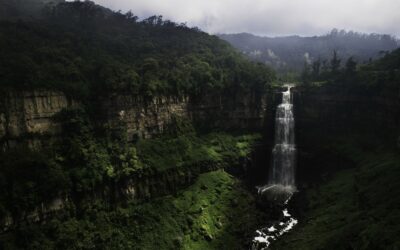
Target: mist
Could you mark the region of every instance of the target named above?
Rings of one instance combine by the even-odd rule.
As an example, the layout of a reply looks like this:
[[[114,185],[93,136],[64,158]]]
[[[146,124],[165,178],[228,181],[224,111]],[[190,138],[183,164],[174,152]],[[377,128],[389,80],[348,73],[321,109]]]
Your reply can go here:
[[[191,1],[179,0],[148,0],[144,1],[136,0],[95,0],[95,2],[112,9],[124,12],[130,10],[141,18],[153,15],[162,15],[167,19],[177,22],[184,22],[191,26],[196,26],[209,33],[230,33],[247,32],[259,35],[268,35],[272,36],[285,35],[319,35],[324,34],[335,28],[368,33],[381,33],[390,34],[400,37],[398,26],[400,19],[398,12],[400,8],[400,1],[394,0],[357,0],[353,1],[343,0],[332,1],[328,0],[282,0],[278,1],[268,0],[254,0],[246,2],[235,0],[221,0],[217,1],[205,0],[195,0]]]

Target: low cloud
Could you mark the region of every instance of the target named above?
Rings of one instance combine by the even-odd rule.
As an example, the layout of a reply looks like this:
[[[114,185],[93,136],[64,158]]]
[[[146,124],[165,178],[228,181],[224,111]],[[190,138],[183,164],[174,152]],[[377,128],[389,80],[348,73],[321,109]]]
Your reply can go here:
[[[400,22],[400,0],[394,0],[288,0],[252,0],[246,1],[230,0],[115,0],[93,0],[97,3],[115,10],[120,10],[124,12],[130,10],[141,18],[156,14],[176,22],[185,22],[190,26],[196,26],[209,33],[230,33],[247,32],[262,35],[289,35],[293,34],[304,35],[317,35],[326,33],[335,28],[371,33],[384,33],[400,36],[400,30],[398,26]]]

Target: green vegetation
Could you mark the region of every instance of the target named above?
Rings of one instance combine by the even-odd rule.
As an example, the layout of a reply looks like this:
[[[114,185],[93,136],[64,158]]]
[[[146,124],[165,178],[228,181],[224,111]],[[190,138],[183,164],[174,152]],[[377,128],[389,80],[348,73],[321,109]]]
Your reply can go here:
[[[14,232],[0,236],[0,246],[4,249],[139,249],[241,249],[245,248],[251,238],[250,236],[262,221],[262,213],[256,208],[254,198],[237,179],[220,170],[200,175],[195,184],[173,196],[155,199],[148,203],[140,204],[133,203],[123,207],[119,206],[109,211],[101,201],[93,202],[84,210],[79,212],[79,216],[61,215],[55,217],[43,225],[25,225]]]
[[[0,79],[1,77],[0,90],[9,89],[27,90],[40,88],[61,90],[76,98],[85,100],[114,92],[123,92],[150,98],[157,95],[178,96],[188,95],[198,97],[210,92],[221,93],[236,91],[263,91],[274,78],[274,73],[264,65],[250,62],[225,42],[214,36],[209,35],[195,28],[189,28],[184,25],[163,20],[160,16],[154,16],[139,22],[137,17],[130,12],[123,14],[111,11],[88,1],[81,2],[76,1],[51,5],[44,9],[41,18],[15,21],[0,21]]]
[[[400,88],[400,49],[384,55],[380,60],[357,66],[351,57],[342,67],[337,67],[340,57],[333,55],[330,67],[318,74],[313,74],[314,70],[310,68],[301,89],[303,96],[309,95],[311,102],[304,101],[299,109],[304,120],[297,123],[300,129],[298,138],[304,151],[299,153],[304,174],[303,178],[311,177],[307,183],[302,201],[309,204],[300,208],[299,226],[272,246],[276,249],[398,249],[400,245],[398,234],[400,228],[398,224],[400,213],[399,183],[400,170],[398,116],[398,95]]]
[[[151,176],[172,169],[188,170],[201,163],[210,167],[202,171],[234,166],[238,164],[241,157],[246,157],[250,152],[253,144],[261,137],[257,134],[236,136],[223,133],[213,133],[199,136],[188,121],[176,118],[166,134],[158,138],[139,141],[135,144],[126,141],[125,129],[97,131],[92,127],[85,110],[63,110],[54,118],[63,125],[63,136],[38,152],[28,148],[18,148],[0,155],[0,217],[10,216],[18,225],[14,230],[0,236],[0,248],[5,249],[173,249],[220,249],[227,245],[226,249],[233,249],[246,243],[258,222],[257,217],[261,215],[256,210],[253,196],[233,177],[221,170],[202,175],[192,187],[180,191],[175,197],[171,196],[155,199],[143,204],[137,204],[138,201],[115,200],[114,195],[120,189],[121,181],[137,177]],[[64,209],[54,214],[42,224],[31,223],[25,219],[39,207],[52,201],[57,198],[67,199]],[[200,170],[193,169],[192,175]]]
[[[244,135],[235,137],[231,135],[222,133],[212,133],[204,136],[198,137],[194,135],[183,135],[176,138],[164,139],[164,138],[149,140],[144,140],[138,143],[137,147],[139,156],[145,165],[158,171],[169,168],[173,168],[192,164],[198,162],[206,162],[228,166],[237,163],[240,157],[246,157],[250,152],[251,146],[256,140],[261,138],[259,134],[251,135]]]
[[[159,138],[144,140],[139,140],[136,144],[128,142],[124,133],[124,126],[119,131],[107,130],[103,134],[94,130],[84,110],[78,110],[65,110],[59,113],[55,119],[63,124],[63,133],[61,137],[39,151],[22,147],[0,154],[0,178],[1,182],[0,189],[0,214],[3,218],[7,213],[14,218],[19,218],[26,212],[31,212],[43,202],[48,202],[57,197],[72,196],[89,197],[101,189],[106,196],[111,196],[114,191],[109,189],[119,185],[120,181],[137,176],[150,176],[156,173],[161,173],[169,169],[188,169],[197,164],[209,165],[211,169],[222,168],[238,164],[240,159],[248,155],[254,143],[261,137],[257,134],[236,136],[222,133],[215,133],[198,136],[188,121],[177,122],[179,129],[171,129],[176,135],[167,134]]]
[[[353,31],[349,31],[333,29],[330,33],[320,36],[303,37],[301,36],[292,36],[272,37],[258,36],[246,33],[232,34],[220,34],[219,36],[223,39],[230,42],[234,46],[252,59],[259,62],[266,63],[276,70],[281,79],[290,81],[286,74],[294,76],[299,76],[305,61],[314,60],[319,62],[322,71],[329,67],[330,61],[332,57],[332,51],[336,49],[343,63],[351,57],[355,57],[360,63],[373,59],[377,59],[383,51],[391,51],[399,47],[399,39],[390,35],[378,34],[366,34]]]
[[[302,74],[302,81],[304,85],[309,87],[328,83],[332,85],[339,86],[345,90],[353,91],[357,89],[362,92],[369,94],[378,95],[382,93],[388,93],[400,90],[400,48],[390,53],[387,53],[380,59],[370,63],[358,66],[356,61],[351,57],[345,62],[344,67],[341,67],[341,60],[335,50],[330,63],[325,66],[323,66],[319,60],[313,62],[311,67],[306,64]]]
[[[15,15],[0,17],[0,96],[11,91],[58,90],[83,104],[80,109],[64,110],[54,117],[56,123],[62,125],[62,133],[56,137],[49,135],[22,135],[35,139],[43,139],[40,147],[31,148],[20,144],[12,150],[0,153],[0,223],[12,218],[12,230],[0,235],[0,249],[175,249],[179,247],[186,249],[222,248],[225,243],[229,249],[247,243],[244,238],[257,224],[254,200],[235,178],[222,171],[206,174],[193,186],[174,197],[170,196],[140,204],[128,200],[124,189],[129,181],[139,182],[177,172],[192,183],[200,172],[237,166],[240,159],[247,156],[259,135],[231,135],[223,133],[198,134],[191,122],[175,117],[162,136],[149,140],[127,141],[126,128],[122,122],[114,127],[102,126],[95,116],[95,103],[114,94],[132,95],[146,103],[157,97],[188,97],[193,102],[207,95],[234,95],[238,93],[264,93],[275,78],[274,72],[263,64],[250,62],[225,42],[202,31],[153,16],[141,21],[131,13],[114,12],[88,1],[62,2],[45,6],[38,1],[30,1],[18,7],[19,2],[7,1],[6,12],[13,10]],[[63,209],[52,214],[41,214],[56,198],[65,204]],[[42,216],[50,216],[42,224],[31,222]],[[163,193],[172,193],[183,186],[178,185]],[[3,112],[7,111],[5,104],[1,103]]]
[[[398,235],[400,228],[398,222],[400,218],[400,183],[397,178],[400,174],[400,159],[398,153],[378,150],[374,151],[362,151],[359,146],[352,144],[342,144],[337,149],[339,153],[346,157],[354,163],[357,167],[337,172],[328,182],[324,183],[317,189],[307,189],[306,196],[310,206],[304,218],[300,218],[300,224],[290,233],[274,245],[274,249],[395,249],[400,247]]]
[[[70,183],[67,174],[55,160],[46,158],[46,155],[32,151],[26,148],[19,148],[7,152],[7,154],[0,154],[0,218],[4,218],[7,213],[16,218],[27,211],[32,211],[44,201],[53,199],[59,196],[61,192],[69,188]]]

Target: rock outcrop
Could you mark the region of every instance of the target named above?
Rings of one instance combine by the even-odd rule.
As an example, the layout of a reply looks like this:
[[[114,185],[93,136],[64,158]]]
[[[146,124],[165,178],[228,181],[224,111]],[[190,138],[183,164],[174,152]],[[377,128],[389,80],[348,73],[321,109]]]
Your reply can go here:
[[[110,94],[108,98],[103,97],[83,103],[69,98],[64,93],[53,91],[37,91],[30,92],[8,93],[0,100],[0,143],[2,150],[6,151],[11,148],[21,145],[27,145],[38,150],[43,145],[47,145],[62,135],[62,125],[57,122],[54,116],[64,109],[84,108],[88,105],[96,111],[89,114],[93,125],[109,129],[125,128],[129,142],[139,138],[151,138],[163,133],[167,129],[174,117],[182,117],[191,121],[197,126],[209,130],[219,129],[224,131],[231,130],[263,131],[267,128],[271,129],[273,110],[276,105],[273,94],[265,95],[254,93],[239,93],[235,95],[213,95],[205,96],[198,100],[192,100],[188,97],[175,98],[171,97],[156,97],[150,100],[128,94]],[[191,184],[199,174],[224,167],[222,163],[194,162],[190,166],[184,167],[172,166],[166,171],[135,175],[120,181],[111,188],[98,187],[91,198],[100,198],[104,200],[125,200],[130,199],[145,200],[164,195],[173,193]],[[0,219],[1,229],[6,230],[11,229],[21,221],[35,222],[40,221],[72,203],[80,203],[70,194],[62,194],[61,196],[42,204],[38,204],[34,210],[27,211],[19,216],[8,215]]]
[[[59,124],[55,123],[52,118],[56,114],[65,108],[78,107],[78,102],[68,98],[62,92],[50,91],[33,91],[31,92],[11,92],[5,95],[0,102],[0,142],[2,142],[4,148],[15,146],[19,141],[23,141],[27,136],[31,139],[45,135],[54,136],[61,132]],[[28,140],[29,144],[34,140]]]
[[[265,126],[270,126],[270,123],[265,121],[273,117],[273,110],[275,106],[272,95],[260,95],[256,93],[241,93],[233,96],[221,95],[210,95],[195,101],[187,97],[155,97],[151,100],[136,96],[123,94],[112,94],[108,97],[95,100],[92,105],[96,106],[96,124],[105,125],[110,129],[116,129],[123,123],[129,140],[132,141],[136,138],[150,138],[163,133],[175,116],[188,118],[201,127],[208,129],[221,128],[225,130],[264,130]],[[80,102],[67,97],[63,92],[50,91],[35,91],[31,92],[8,93],[0,103],[0,142],[3,149],[13,147],[20,142],[25,142],[34,146],[40,142],[39,138],[57,136],[60,132],[60,125],[54,121],[53,116],[63,109],[70,108],[77,108],[81,106]]]
[[[174,116],[184,117],[189,118],[189,113],[188,108],[189,102],[189,98],[185,97],[179,98],[156,97],[151,100],[146,100],[140,97],[131,95],[113,95],[106,99],[100,99],[99,104],[100,108],[98,118],[108,125],[113,128],[119,127],[122,121],[126,127],[128,138],[130,140],[137,138],[150,138],[155,135],[163,133],[173,117]]]

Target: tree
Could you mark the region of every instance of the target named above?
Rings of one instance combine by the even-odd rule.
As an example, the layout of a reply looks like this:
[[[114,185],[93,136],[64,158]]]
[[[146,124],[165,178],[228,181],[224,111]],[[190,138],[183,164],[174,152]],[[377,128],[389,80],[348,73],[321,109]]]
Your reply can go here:
[[[306,63],[305,61],[304,66],[301,76],[302,82],[304,85],[308,85],[310,84],[311,76],[310,72],[310,68],[307,62]]]
[[[341,61],[338,57],[337,52],[335,49],[333,52],[333,56],[331,60],[331,73],[336,74],[339,72],[339,68],[340,68]]]
[[[327,60],[323,60],[322,63],[321,69],[322,73],[325,73],[329,71],[329,66]]]
[[[319,57],[318,60],[314,61],[312,64],[312,71],[311,76],[312,74],[313,79],[315,79],[319,78],[321,66],[321,61]]]
[[[354,74],[356,70],[357,62],[352,58],[354,57],[349,57],[347,61],[345,67],[345,73],[347,76],[351,76],[354,75]]]

